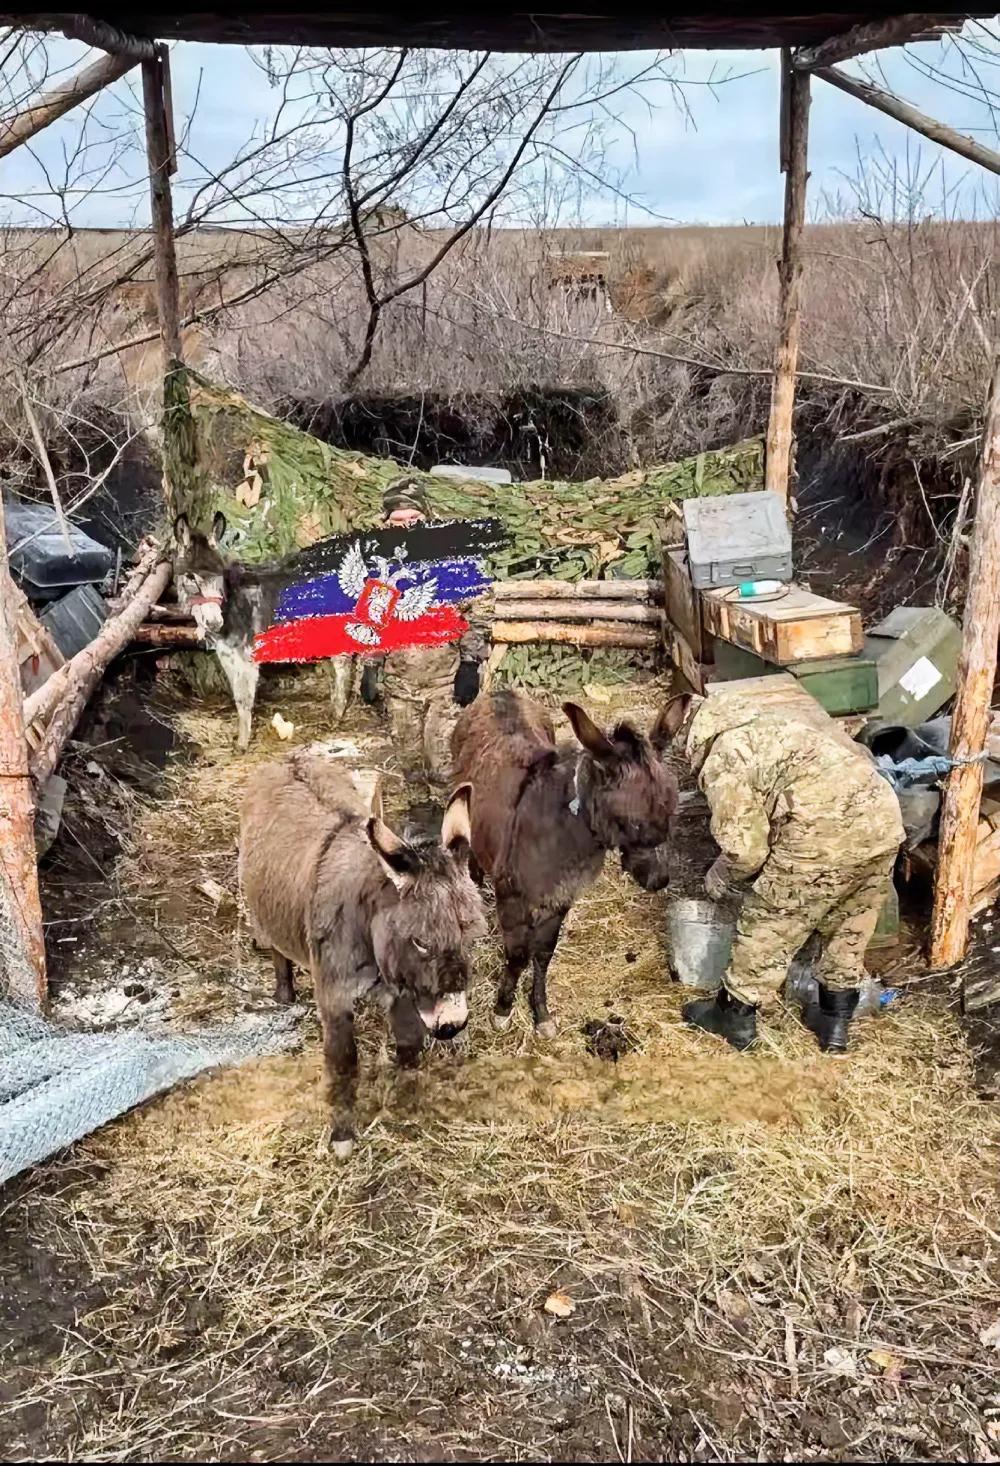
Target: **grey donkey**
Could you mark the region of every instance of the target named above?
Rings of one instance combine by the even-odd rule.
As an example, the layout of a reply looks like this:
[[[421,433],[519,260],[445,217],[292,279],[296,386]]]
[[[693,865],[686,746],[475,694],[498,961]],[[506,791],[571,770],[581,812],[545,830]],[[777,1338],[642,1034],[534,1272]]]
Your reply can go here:
[[[439,840],[416,845],[400,838],[382,820],[379,796],[370,812],[347,773],[330,759],[301,750],[256,771],[241,812],[239,868],[241,887],[256,937],[274,953],[277,1001],[294,1002],[293,967],[310,971],[322,1027],[328,1098],[332,1109],[330,1147],[339,1159],[350,1155],[354,1142],[353,1113],[359,1079],[354,1027],[356,1004],[372,998],[389,1017],[400,1066],[414,1067],[428,1038],[450,1040],[466,1027],[468,1017],[469,947],[487,931],[481,897],[469,874],[470,836],[469,787],[458,788],[447,803]]]

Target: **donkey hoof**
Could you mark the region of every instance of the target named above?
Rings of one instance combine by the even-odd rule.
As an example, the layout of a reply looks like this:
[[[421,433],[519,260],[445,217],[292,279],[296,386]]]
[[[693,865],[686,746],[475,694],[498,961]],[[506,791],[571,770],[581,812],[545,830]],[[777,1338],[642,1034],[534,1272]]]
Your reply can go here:
[[[511,1013],[504,1013],[494,1012],[492,1016],[492,1025],[494,1029],[501,1032],[507,1030],[510,1025],[512,1017]]]
[[[557,1037],[559,1030],[558,1021],[552,1017],[536,1025],[536,1033],[541,1037],[547,1039],[553,1039]]]
[[[335,1139],[331,1135],[328,1142],[328,1149],[337,1162],[346,1162],[350,1157],[354,1148],[354,1139],[350,1137]]]

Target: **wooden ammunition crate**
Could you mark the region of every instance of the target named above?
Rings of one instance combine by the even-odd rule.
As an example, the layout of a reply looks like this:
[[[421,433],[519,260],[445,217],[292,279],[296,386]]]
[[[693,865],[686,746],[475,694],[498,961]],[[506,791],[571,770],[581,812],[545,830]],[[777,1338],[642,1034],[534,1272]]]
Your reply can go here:
[[[796,585],[789,585],[783,594],[773,600],[741,601],[728,589],[701,591],[704,625],[714,635],[781,667],[794,663],[856,654],[862,650],[864,638],[860,614],[856,609],[816,595]]]

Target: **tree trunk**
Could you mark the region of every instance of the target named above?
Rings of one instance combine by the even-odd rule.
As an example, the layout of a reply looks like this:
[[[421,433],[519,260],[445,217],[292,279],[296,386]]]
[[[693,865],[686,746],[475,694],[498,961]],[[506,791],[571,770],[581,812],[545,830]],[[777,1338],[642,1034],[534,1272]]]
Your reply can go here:
[[[779,327],[765,455],[765,487],[787,501],[792,468],[794,396],[799,347],[801,308],[801,244],[805,218],[810,87],[809,73],[793,71],[788,50],[782,51],[782,116],[788,121],[782,137],[782,165],[786,175],[782,255],[779,267],[780,291]]]
[[[0,880],[4,885],[0,897],[0,930],[0,976],[6,975],[6,986],[15,999],[37,1009],[44,1004],[46,996],[45,952],[34,837],[34,793],[29,775],[20,675],[15,628],[15,597],[7,557],[2,498],[0,496]]]
[[[660,634],[655,628],[625,624],[594,626],[550,622],[499,620],[492,625],[492,639],[496,644],[546,642],[568,643],[582,647],[616,647],[630,649],[653,649],[661,644]]]
[[[1000,493],[1000,359],[995,359],[983,435],[974,529],[972,539],[958,684],[951,726],[951,755],[953,759],[975,758],[985,750],[1000,631]],[[944,789],[929,954],[932,968],[948,968],[961,960],[967,950],[974,854],[977,841],[984,764],[975,761],[951,771]]]
[[[65,745],[72,733],[90,697],[100,682],[106,668],[115,655],[126,647],[154,603],[165,590],[171,579],[171,564],[165,560],[152,570],[127,607],[106,622],[97,637],[67,664],[68,670],[65,691],[53,714],[41,745],[32,757],[30,771],[39,788],[55,769]]]

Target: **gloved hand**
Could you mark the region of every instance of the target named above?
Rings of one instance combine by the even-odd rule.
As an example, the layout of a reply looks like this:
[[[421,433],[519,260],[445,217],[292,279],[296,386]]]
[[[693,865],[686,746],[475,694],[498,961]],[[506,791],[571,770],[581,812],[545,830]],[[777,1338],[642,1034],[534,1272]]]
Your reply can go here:
[[[704,889],[711,900],[719,902],[723,901],[735,894],[735,883],[732,877],[728,858],[721,853],[704,877]]]
[[[472,703],[478,694],[480,682],[480,671],[478,663],[471,661],[461,661],[454,683],[454,701],[460,706],[465,707]]]

